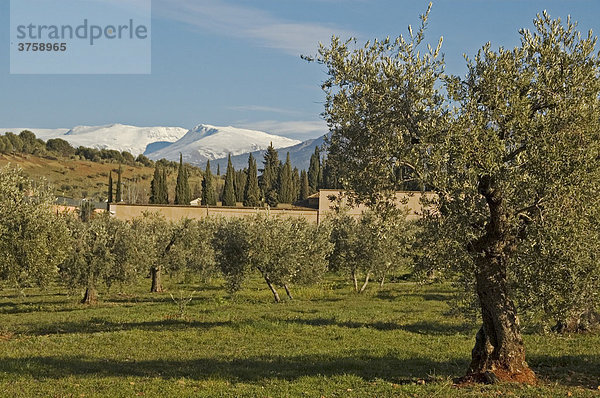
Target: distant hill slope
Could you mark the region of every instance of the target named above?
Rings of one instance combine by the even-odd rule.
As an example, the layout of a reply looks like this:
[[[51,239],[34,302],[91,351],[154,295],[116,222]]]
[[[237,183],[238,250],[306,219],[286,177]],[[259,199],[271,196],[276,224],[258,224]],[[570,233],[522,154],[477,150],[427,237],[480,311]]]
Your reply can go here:
[[[147,154],[150,159],[157,160],[163,158],[173,161],[178,160],[180,152],[185,162],[196,165],[205,165],[207,161],[227,157],[228,154],[237,155],[265,149],[272,143],[275,148],[287,147],[301,143],[300,141],[267,133],[260,131],[236,128],[231,126],[223,127],[201,124],[188,131],[181,139],[163,148]]]
[[[325,135],[318,138],[305,141],[293,146],[285,147],[277,149],[280,161],[285,161],[287,152],[290,152],[290,159],[293,167],[296,167],[300,170],[304,169],[308,170],[311,155],[313,154],[316,146],[323,147],[324,143]],[[246,168],[248,163],[249,152],[241,155],[232,156],[232,164],[236,170]],[[219,159],[211,160],[211,168],[216,169],[218,164],[221,170],[225,170],[227,165],[227,158],[226,157]],[[253,156],[257,159],[257,164],[259,169],[262,168],[262,162],[266,150],[252,151]]]
[[[108,178],[109,172],[113,172],[113,180],[116,186],[117,177],[116,173],[119,165],[115,163],[103,163],[48,156],[42,157],[31,155],[14,155],[0,154],[0,167],[10,164],[20,166],[29,177],[36,180],[43,178],[50,182],[57,196],[64,196],[76,199],[86,198],[101,202],[107,199]],[[122,165],[123,172],[122,179],[124,185],[123,192],[123,199],[127,200],[131,197],[137,197],[141,203],[147,202],[150,190],[150,183],[153,176],[154,168],[139,166]],[[168,174],[169,198],[173,201],[177,174],[175,169],[167,169]],[[190,186],[193,191],[198,191],[201,180],[200,175],[190,175]]]

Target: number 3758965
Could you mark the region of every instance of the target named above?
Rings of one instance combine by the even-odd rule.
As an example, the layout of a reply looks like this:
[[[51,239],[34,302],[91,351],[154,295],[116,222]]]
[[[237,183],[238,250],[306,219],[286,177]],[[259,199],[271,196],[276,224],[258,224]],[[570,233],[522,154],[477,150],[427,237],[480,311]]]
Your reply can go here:
[[[48,51],[63,52],[67,50],[67,43],[18,43],[18,51],[22,52],[23,51],[27,51],[27,52],[31,51],[36,52]]]

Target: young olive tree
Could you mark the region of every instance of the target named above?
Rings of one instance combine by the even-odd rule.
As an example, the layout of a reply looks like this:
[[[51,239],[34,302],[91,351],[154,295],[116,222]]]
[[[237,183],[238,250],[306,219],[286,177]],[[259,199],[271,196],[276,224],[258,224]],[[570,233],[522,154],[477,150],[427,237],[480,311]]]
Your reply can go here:
[[[178,272],[187,275],[200,275],[204,280],[208,279],[214,275],[216,270],[215,253],[212,243],[217,223],[214,219],[209,218],[205,218],[200,220],[182,220],[178,226],[181,230],[181,235],[179,239],[171,248],[168,258],[170,272],[174,273]]]
[[[248,222],[245,218],[218,219],[213,238],[213,245],[215,252],[216,263],[225,278],[228,292],[234,293],[240,289],[250,269],[248,256],[249,252],[248,234],[251,232],[248,229]]]
[[[271,217],[258,215],[250,220],[248,240],[249,251],[248,256],[250,266],[259,271],[272,293],[276,302],[280,302],[280,297],[274,285],[282,286],[289,298],[293,299],[290,289],[290,283],[308,283],[318,281],[327,268],[327,257],[329,253],[330,246],[327,241],[328,236],[325,232],[325,228],[319,228],[302,219]]]
[[[142,217],[134,219],[132,223],[132,227],[135,234],[135,243],[132,255],[136,258],[136,263],[146,265],[145,269],[149,269],[151,280],[151,287],[150,291],[154,293],[163,292],[162,277],[164,271],[170,272],[179,270],[185,267],[188,254],[187,250],[178,248],[182,245],[188,229],[193,222],[188,219],[184,219],[178,222],[167,222],[163,216],[157,213],[145,213]]]
[[[72,288],[85,288],[85,293],[81,303],[92,304],[96,302],[98,297],[97,290],[100,284],[103,283],[110,287],[114,282],[125,282],[132,279],[136,275],[135,266],[131,261],[128,248],[132,237],[130,226],[126,223],[110,217],[109,213],[101,213],[84,222],[75,217],[67,217],[68,226],[70,233],[70,242],[69,253],[66,259],[60,266],[60,272],[61,280],[68,286]]]
[[[248,243],[248,258],[250,266],[259,271],[272,293],[276,302],[280,302],[280,296],[275,288],[275,284],[283,286],[290,297],[288,284],[296,268],[295,248],[293,235],[295,227],[289,220],[259,215],[257,216],[249,220],[248,224],[249,234],[247,235]]]
[[[258,216],[238,219],[223,220],[217,228],[214,240],[217,262],[226,279],[230,291],[236,291],[240,289],[245,278],[252,269],[258,271],[271,291],[276,302],[282,301],[276,288],[277,284],[284,288],[289,298],[294,299],[289,288],[292,283],[306,284],[317,282],[327,269],[327,259],[330,249],[326,228],[310,224],[306,220],[272,217],[257,215]]]
[[[359,292],[358,280],[359,275],[362,271],[361,266],[365,264],[360,260],[359,247],[360,241],[358,220],[345,212],[340,212],[331,217],[328,221],[331,226],[331,233],[330,238],[333,245],[333,249],[329,257],[329,268],[333,271],[349,274],[352,280],[355,292]]]
[[[43,183],[37,184],[26,177],[21,169],[8,166],[0,168],[0,252],[3,256],[0,260],[0,282],[19,288],[34,286],[46,287],[54,278],[59,266],[67,254],[68,234],[65,221],[52,207],[54,199],[50,190]]]
[[[333,245],[330,241],[331,230],[329,224],[325,223],[317,224],[300,219],[296,221],[299,228],[297,228],[295,236],[296,264],[297,269],[292,280],[295,284],[301,284],[305,285],[317,283],[321,280],[324,274],[328,271],[329,263],[328,259],[333,249]]]
[[[349,274],[352,280],[355,292],[360,293],[364,292],[371,278],[376,277],[383,286],[386,275],[402,267],[410,267],[412,259],[411,254],[414,237],[412,225],[406,222],[405,215],[398,211],[381,212],[367,211],[358,219],[349,215],[342,210],[331,217],[330,221],[332,230],[331,239],[334,248],[329,258],[331,269]],[[359,288],[359,278],[363,278],[363,282]]]
[[[378,279],[381,287],[383,286],[386,276],[400,269],[408,269],[412,264],[412,251],[414,246],[415,228],[413,224],[407,222],[405,213],[400,211],[386,212],[367,211],[362,215],[359,225],[359,232],[362,241],[359,250],[359,255],[365,264],[366,273],[364,282],[359,292],[363,292],[366,288],[370,278],[374,277]]]
[[[528,266],[520,260],[527,245],[542,244],[554,233],[571,242],[579,237],[567,234],[570,215],[561,204],[572,194],[580,204],[592,203],[599,180],[580,176],[598,176],[600,144],[600,61],[595,51],[596,37],[581,37],[570,20],[565,24],[544,14],[534,19],[535,31],[521,30],[521,44],[513,49],[492,50],[489,44],[484,46],[473,60],[468,60],[468,72],[465,78],[444,76],[441,40],[436,48],[421,49],[427,17],[423,15],[421,28],[415,33],[409,28],[409,37],[367,43],[363,48],[353,49],[335,37],[329,47],[321,46],[317,59],[328,68],[329,78],[323,85],[326,95],[325,113],[331,132],[328,161],[339,170],[344,187],[352,189],[357,200],[371,204],[390,204],[401,181],[410,178],[435,191],[429,225],[439,230],[458,254],[452,268],[472,279],[481,312],[482,326],[477,335],[467,376],[474,381],[496,379],[533,382],[536,377],[525,362],[525,351],[515,304],[510,288],[512,275],[520,276],[513,270]],[[542,224],[546,214],[557,213],[552,225]],[[531,278],[543,284],[542,272],[532,269]],[[578,246],[560,243],[562,250],[571,250]],[[514,283],[522,289],[525,281],[515,279]],[[552,269],[557,263],[545,262],[543,266]]]

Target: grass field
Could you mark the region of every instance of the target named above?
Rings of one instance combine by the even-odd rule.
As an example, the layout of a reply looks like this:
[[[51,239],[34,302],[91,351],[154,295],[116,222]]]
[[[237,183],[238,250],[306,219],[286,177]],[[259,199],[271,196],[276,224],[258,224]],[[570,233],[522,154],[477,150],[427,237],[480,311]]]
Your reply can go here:
[[[488,386],[477,385],[454,387],[452,379],[462,375],[467,367],[477,325],[449,314],[451,287],[442,285],[423,286],[410,282],[388,284],[382,290],[373,284],[364,296],[356,296],[342,280],[332,277],[319,287],[295,289],[295,300],[275,304],[260,280],[253,280],[236,296],[227,295],[219,281],[208,284],[182,285],[167,281],[166,286],[173,295],[196,293],[182,316],[169,294],[146,294],[148,279],[122,294],[115,288],[109,293],[101,291],[101,303],[90,307],[78,304],[79,297],[59,288],[44,292],[29,289],[25,298],[9,290],[0,291],[0,397],[43,397],[261,396],[353,397],[409,396],[439,397],[456,396],[518,396],[533,397],[600,396],[600,335],[569,336],[525,334],[529,363],[541,378],[540,384],[534,387],[505,384]]]

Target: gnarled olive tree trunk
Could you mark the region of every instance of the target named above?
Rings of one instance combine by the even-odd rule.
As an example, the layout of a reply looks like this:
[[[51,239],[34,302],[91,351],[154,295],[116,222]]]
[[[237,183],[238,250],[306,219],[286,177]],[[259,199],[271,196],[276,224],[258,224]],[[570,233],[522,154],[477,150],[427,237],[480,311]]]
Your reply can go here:
[[[150,292],[157,293],[163,292],[162,279],[161,267],[152,267],[150,270],[152,282]]]
[[[536,381],[536,376],[525,361],[525,350],[515,305],[509,296],[507,273],[508,258],[513,250],[513,239],[509,231],[507,217],[501,192],[493,186],[490,178],[483,177],[480,182],[479,191],[486,199],[490,213],[485,235],[472,244],[471,249],[476,256],[476,291],[479,299],[483,324],[476,336],[476,342],[472,352],[472,360],[466,377],[473,380],[488,382],[499,380],[532,383]]]

